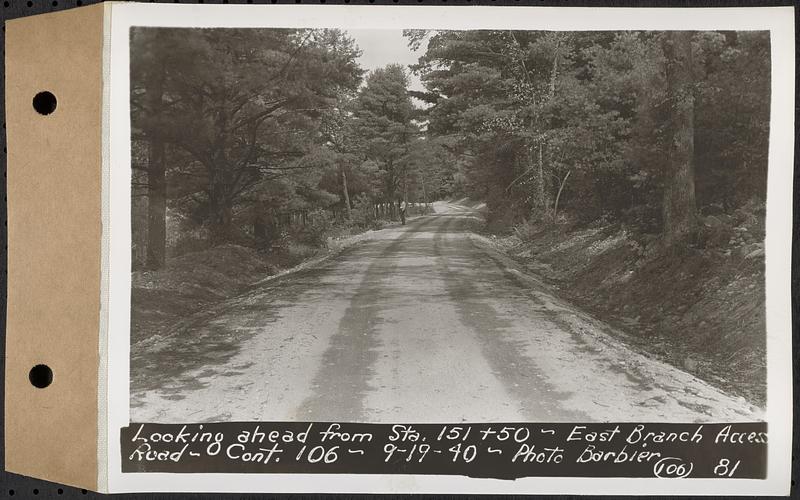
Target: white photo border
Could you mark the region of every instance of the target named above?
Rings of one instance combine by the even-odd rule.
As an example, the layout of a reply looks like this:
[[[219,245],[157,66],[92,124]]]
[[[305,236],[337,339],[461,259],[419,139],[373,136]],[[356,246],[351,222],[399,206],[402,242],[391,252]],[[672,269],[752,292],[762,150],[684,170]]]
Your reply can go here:
[[[106,59],[110,58],[106,83],[104,178],[103,231],[104,295],[102,304],[106,321],[101,327],[101,370],[107,370],[106,399],[101,392],[99,426],[104,435],[99,436],[99,485],[113,493],[154,491],[169,492],[370,493],[575,494],[788,495],[790,482],[792,433],[791,264],[793,159],[794,152],[795,44],[793,7],[671,8],[490,7],[279,5],[185,5],[118,3],[106,4]],[[129,31],[132,26],[171,27],[282,27],[364,29],[504,29],[569,31],[614,30],[769,30],[771,34],[771,103],[766,231],[767,407],[765,414],[769,434],[767,479],[660,479],[531,477],[512,481],[451,476],[350,474],[211,474],[121,473],[120,428],[129,425],[131,257],[131,155],[129,85]]]

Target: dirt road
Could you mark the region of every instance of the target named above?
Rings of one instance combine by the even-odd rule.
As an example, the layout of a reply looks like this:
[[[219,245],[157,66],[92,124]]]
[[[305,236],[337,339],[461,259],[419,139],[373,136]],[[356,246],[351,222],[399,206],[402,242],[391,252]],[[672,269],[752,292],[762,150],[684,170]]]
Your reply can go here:
[[[315,267],[265,282],[254,290],[196,317],[185,331],[132,346],[131,419],[137,422],[172,422],[298,420],[390,422],[527,421],[745,421],[760,418],[759,410],[714,388],[687,373],[637,353],[608,333],[608,327],[559,299],[533,277],[522,275],[500,256],[476,243],[469,230],[475,215],[463,206],[437,203],[437,214],[410,220],[408,225],[375,232],[372,238]]]

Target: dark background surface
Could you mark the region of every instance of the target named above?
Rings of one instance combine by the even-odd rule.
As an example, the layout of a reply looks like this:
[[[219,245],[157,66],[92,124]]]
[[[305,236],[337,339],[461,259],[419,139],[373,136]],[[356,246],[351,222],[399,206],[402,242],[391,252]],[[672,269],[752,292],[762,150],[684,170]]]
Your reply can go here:
[[[598,6],[619,7],[727,7],[781,5],[797,5],[791,1],[642,1],[629,0],[607,1],[586,0],[574,1],[531,0],[527,1],[512,0],[291,0],[175,0],[161,3],[252,4],[296,4],[409,5],[436,5],[454,7],[476,5]],[[98,494],[5,472],[3,466],[0,472],[0,498],[99,498],[105,496]],[[5,55],[5,21],[11,19],[98,3],[98,0],[4,0],[0,10],[3,26],[0,42],[4,61]],[[5,123],[3,123],[2,139],[4,148],[0,162],[3,172],[1,187],[5,200],[0,206],[0,217],[4,223],[0,233],[4,248],[0,262],[2,269],[0,320],[0,373],[5,373],[5,316],[7,264],[6,259],[7,239],[6,208],[6,148]],[[130,494],[114,496],[121,498],[166,499],[255,498],[270,498],[278,495],[236,494],[229,495],[209,494]],[[794,401],[798,401],[798,384],[796,367],[800,359],[798,347],[798,305],[794,300],[792,305],[793,331]],[[800,254],[797,250],[798,242],[798,223],[800,219],[796,210],[793,218],[792,295],[797,294],[799,278],[797,266]],[[800,197],[797,192],[800,175],[797,165],[799,136],[795,133],[794,205],[800,205]],[[798,453],[797,424],[795,419],[792,461],[792,497],[796,492],[795,485],[796,477],[795,458]],[[5,66],[0,74],[0,85],[4,97]],[[293,499],[318,498],[318,495],[292,495]],[[0,106],[0,113],[5,119],[5,99]],[[800,99],[796,98],[795,116],[797,121]],[[4,426],[0,425],[0,441],[4,442],[3,436]],[[800,20],[797,8],[795,14],[796,26]],[[368,495],[348,495],[349,499]],[[4,393],[3,384],[0,384],[0,396]],[[4,395],[0,399],[0,406],[4,405]],[[5,460],[0,452],[0,463]],[[0,421],[3,414],[0,410]]]

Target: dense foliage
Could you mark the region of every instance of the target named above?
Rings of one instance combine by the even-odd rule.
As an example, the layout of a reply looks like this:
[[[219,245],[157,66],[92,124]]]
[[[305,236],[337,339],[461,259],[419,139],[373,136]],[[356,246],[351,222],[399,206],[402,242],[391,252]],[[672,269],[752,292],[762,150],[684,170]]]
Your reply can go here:
[[[769,37],[763,32],[623,32],[405,31],[411,46],[420,49],[419,64],[411,68],[420,75],[426,91],[410,92],[407,69],[394,63],[366,74],[357,63],[360,52],[346,32],[333,29],[204,29],[134,28],[131,33],[131,99],[133,144],[134,262],[154,269],[163,266],[169,248],[179,248],[187,235],[210,246],[229,242],[269,249],[299,222],[304,234],[297,237],[319,244],[332,224],[374,225],[379,218],[394,218],[400,200],[422,203],[458,194],[487,201],[490,222],[505,228],[524,220],[557,221],[562,214],[587,221],[602,217],[628,222],[671,240],[692,231],[697,213],[721,213],[765,197],[769,116]]]
[[[675,214],[670,189],[687,207],[684,224],[692,225],[695,204],[700,211],[728,211],[752,199],[762,200],[765,196],[770,93],[769,38],[765,32],[592,32],[426,31],[409,30],[405,33],[412,45],[428,47],[415,69],[420,74],[427,91],[416,95],[429,103],[429,137],[445,139],[459,160],[458,191],[488,203],[491,221],[509,224],[528,218],[551,219],[562,209],[588,221],[603,216],[639,224],[646,230],[659,232]],[[683,159],[685,170],[670,164]]]

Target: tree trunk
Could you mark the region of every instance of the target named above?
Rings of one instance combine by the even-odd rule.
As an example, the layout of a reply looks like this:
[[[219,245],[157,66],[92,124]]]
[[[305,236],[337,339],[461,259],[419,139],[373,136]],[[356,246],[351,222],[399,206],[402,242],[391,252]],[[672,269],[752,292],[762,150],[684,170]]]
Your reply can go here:
[[[559,203],[560,197],[566,182],[570,175],[572,171],[568,171],[565,176],[561,181],[554,203],[553,214],[553,221],[557,223],[557,214]]]
[[[162,268],[165,264],[166,252],[166,146],[158,131],[151,131],[149,135],[148,182],[148,215],[147,252],[146,267],[153,270]],[[164,65],[154,66],[147,79],[146,100],[147,113],[151,119],[157,119],[162,112],[165,74]]]
[[[545,175],[544,158],[544,150],[545,146],[544,137],[541,137],[539,142],[538,155],[538,198],[539,206],[543,212],[549,208],[550,202],[546,185],[548,177]],[[552,103],[555,98],[556,85],[558,73],[560,55],[561,39],[557,34],[556,45],[555,46],[551,71],[548,102]]]
[[[694,153],[694,108],[691,41],[693,32],[681,31],[672,31],[665,34],[663,47],[666,60],[666,70],[668,98],[672,105],[670,109],[671,118],[668,134],[669,139],[667,169],[664,181],[663,218],[664,241],[668,245],[674,243],[693,230],[696,220],[696,210],[693,157]]]
[[[558,73],[561,40],[560,35],[555,35],[559,38],[556,39],[556,46],[554,52],[553,63],[551,72],[550,89],[550,93],[549,97],[552,101],[555,95],[555,90]]]
[[[549,204],[548,200],[546,199],[547,193],[545,189],[544,143],[544,137],[540,134],[536,144],[529,147],[526,154],[527,164],[527,168],[522,176],[517,177],[506,189],[508,189],[519,179],[530,172],[534,181],[533,191],[532,195],[533,201],[533,210],[539,212],[544,217]],[[535,127],[532,123],[530,131],[536,131]]]
[[[210,204],[210,241],[212,245],[217,245],[230,242],[232,238],[232,206],[231,201],[228,196],[228,191],[230,184],[227,173],[227,169],[225,168],[223,159],[219,158],[211,174],[211,195],[209,200]]]
[[[232,207],[233,203],[232,192],[234,188],[231,169],[226,152],[229,145],[232,141],[229,129],[229,118],[225,101],[223,100],[214,119],[215,131],[215,142],[210,155],[209,189],[210,195],[211,220],[210,228],[212,245],[217,245],[231,241],[233,232],[232,221]]]
[[[222,200],[212,200],[212,213],[210,229],[211,245],[218,245],[232,241],[232,209],[224,199]]]
[[[158,139],[151,139],[149,149],[148,184],[147,188],[148,196],[148,223],[147,260],[146,265],[148,269],[154,270],[162,268],[165,264],[166,248],[166,169],[165,163],[166,149],[164,142]]]
[[[543,140],[540,140],[538,148],[537,188],[537,207],[543,211],[546,210],[548,206],[548,202],[546,198],[545,182],[543,150],[544,149]]]
[[[344,197],[345,211],[345,216],[349,221],[352,217],[350,199],[349,195],[346,172],[343,167],[341,173],[342,179],[343,193]]]
[[[407,167],[403,169],[403,192],[402,201],[407,202],[407,194],[408,176]]]

